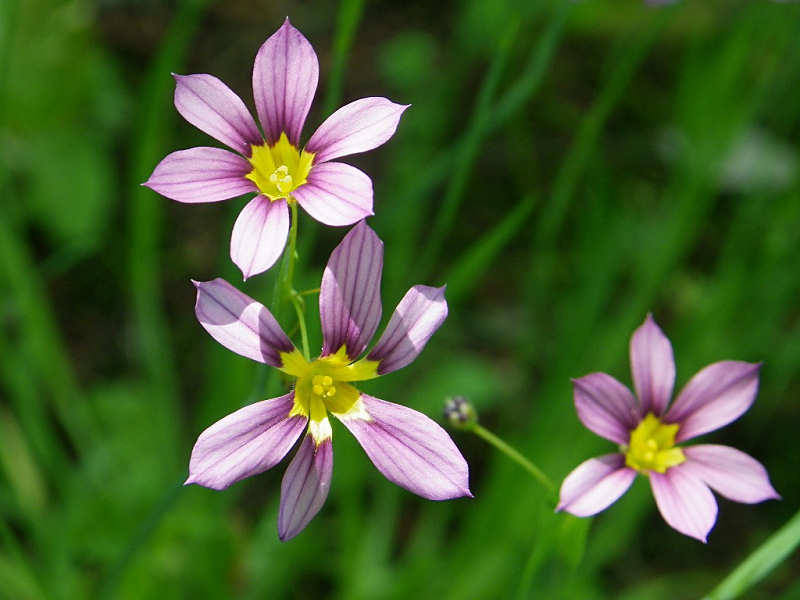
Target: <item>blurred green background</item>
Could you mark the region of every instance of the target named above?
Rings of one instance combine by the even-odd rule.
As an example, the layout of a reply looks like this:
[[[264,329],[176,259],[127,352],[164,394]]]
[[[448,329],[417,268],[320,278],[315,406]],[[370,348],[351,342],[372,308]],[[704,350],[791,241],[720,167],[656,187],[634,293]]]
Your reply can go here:
[[[0,598],[306,598],[383,599],[546,598],[683,599],[704,595],[797,509],[800,493],[797,441],[800,350],[800,177],[800,6],[757,1],[687,2],[667,8],[620,0],[555,3],[519,0],[285,2],[268,0],[2,0],[0,12]],[[303,139],[338,105],[362,96],[381,95],[412,105],[388,145],[349,161],[371,174],[376,189],[373,226],[386,243],[383,321],[410,284],[448,284],[449,319],[413,366],[363,386],[367,392],[440,418],[444,396],[463,393],[477,405],[482,423],[513,444],[559,481],[580,461],[612,448],[580,425],[574,411],[569,378],[604,369],[629,384],[627,344],[633,330],[651,310],[675,346],[679,386],[702,366],[720,359],[764,360],[759,398],[743,419],[703,439],[737,446],[764,462],[783,501],[748,507],[719,499],[720,516],[707,546],[680,535],[663,523],[642,477],[625,497],[593,521],[554,515],[546,495],[524,472],[473,435],[452,432],[470,465],[473,500],[429,503],[385,481],[344,428],[334,426],[335,466],[331,494],[321,513],[298,538],[282,545],[275,534],[280,481],[285,464],[222,492],[182,486],[192,445],[201,430],[241,405],[282,392],[282,381],[219,346],[195,322],[190,278],[242,280],[227,256],[230,230],[244,199],[209,205],[179,205],[139,185],[171,150],[216,143],[183,121],[172,108],[172,73],[214,73],[252,105],[250,79],[254,52],[288,15],[320,55],[320,85]],[[346,230],[324,229],[301,212],[298,289],[317,287],[326,258]],[[746,598],[800,598],[799,559],[792,556],[747,594]],[[273,274],[243,284],[244,291],[268,304]]]

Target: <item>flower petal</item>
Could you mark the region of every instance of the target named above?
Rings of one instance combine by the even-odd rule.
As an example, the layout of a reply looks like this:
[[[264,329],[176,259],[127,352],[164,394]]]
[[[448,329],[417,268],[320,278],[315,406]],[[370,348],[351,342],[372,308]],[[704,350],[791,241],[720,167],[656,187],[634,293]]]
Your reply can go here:
[[[285,247],[289,229],[289,210],[285,200],[270,201],[267,197],[260,195],[252,199],[241,211],[235,222],[232,233],[230,251],[232,261],[239,267],[245,280],[270,268],[281,255]]]
[[[251,145],[259,145],[263,143],[261,135],[250,113],[239,96],[220,80],[212,75],[204,74],[196,74],[184,76],[173,74],[176,84],[174,103],[177,110],[187,121],[206,133],[244,155],[249,156],[251,151]]]
[[[760,363],[750,363],[738,361],[721,361],[707,366],[691,378],[676,399],[663,419],[667,422],[680,424],[680,428],[676,436],[676,442],[682,442],[691,438],[717,429],[733,421],[747,411],[754,401],[758,388]]]
[[[602,437],[619,444],[629,444],[630,433],[636,426],[639,420],[639,410],[635,399],[629,389],[610,375],[603,373],[592,373],[572,381],[574,390],[574,400],[578,417],[587,428]]]
[[[367,151],[383,144],[394,135],[402,114],[410,105],[402,105],[394,103],[383,97],[370,97],[357,100],[340,108],[324,121],[312,136],[306,146],[306,150],[315,154],[315,162],[320,163],[339,157]]]
[[[566,477],[562,484],[560,492],[560,498],[556,511],[565,510],[577,516],[586,517],[599,513],[617,500],[626,492],[636,477],[636,471],[625,466],[625,456],[619,453],[615,453],[593,458],[583,462]]]
[[[418,495],[431,500],[443,500],[472,495],[469,489],[467,463],[449,436],[439,425],[423,414],[406,407],[381,400],[362,393],[356,406],[345,414],[335,414],[356,438],[378,470],[389,480]]]
[[[761,463],[747,454],[729,446],[707,444],[687,447],[683,449],[687,460],[680,466],[683,470],[702,480],[713,489],[730,500],[743,503],[756,503],[771,499],[781,498],[770,483],[768,473]]]
[[[170,199],[185,203],[201,203],[221,201],[258,190],[245,176],[251,169],[249,163],[243,158],[223,149],[207,147],[196,147],[170,153],[157,165],[150,177],[143,185]]]
[[[717,515],[717,504],[709,488],[702,480],[691,475],[683,469],[683,464],[669,469],[663,474],[651,471],[649,475],[652,491],[661,515],[670,526],[682,534],[695,538],[705,543],[708,534],[715,524]]]
[[[664,413],[672,395],[675,379],[675,365],[671,343],[649,313],[646,320],[634,333],[630,342],[630,361],[635,390],[640,403],[641,417],[652,411],[658,417]]]
[[[448,313],[447,303],[444,297],[445,287],[437,288],[420,285],[411,288],[400,301],[381,337],[367,358],[380,363],[377,369],[378,374],[382,375],[401,368],[411,363],[421,353],[431,336],[443,323]]]
[[[333,251],[323,274],[319,302],[323,339],[322,357],[336,352],[345,344],[348,358],[354,360],[362,353],[374,334],[380,321],[382,310],[380,296],[380,287],[383,262],[383,244],[373,230],[362,221],[352,228],[342,241]]]
[[[294,146],[298,146],[301,131],[315,94],[319,75],[318,59],[308,40],[286,19],[283,24],[260,48],[255,59],[253,74],[253,90],[257,112],[267,140],[270,144],[277,142],[282,132],[286,132],[289,140]]]
[[[310,172],[306,183],[293,191],[292,195],[309,215],[321,223],[332,226],[343,226],[352,224],[373,214],[373,195],[372,180],[360,170],[344,163],[329,162],[313,166]]]
[[[214,339],[231,351],[251,359],[277,367],[282,366],[280,352],[292,352],[294,346],[268,309],[240,291],[221,278],[206,282],[193,282],[197,289],[197,297],[195,310],[198,321]]]
[[[189,476],[184,485],[195,483],[212,489],[221,490],[240,480],[267,470],[279,462],[291,448],[304,429],[308,418],[300,416],[288,417],[294,403],[294,392],[284,396],[255,403],[228,415],[202,432],[193,448],[190,461]]]
[[[321,509],[328,495],[332,474],[333,460],[332,443],[330,437],[317,446],[310,435],[306,435],[298,450],[287,469],[282,481],[280,505],[278,520],[278,534],[281,541],[286,541],[298,535]]]

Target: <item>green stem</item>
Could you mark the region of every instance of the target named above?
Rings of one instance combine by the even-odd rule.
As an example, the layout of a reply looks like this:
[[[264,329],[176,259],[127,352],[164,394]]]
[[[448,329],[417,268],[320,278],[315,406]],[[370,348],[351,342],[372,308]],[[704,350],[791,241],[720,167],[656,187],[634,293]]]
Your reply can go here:
[[[554,484],[546,474],[528,459],[515,449],[500,438],[479,424],[475,423],[468,429],[495,447],[526,470],[536,480],[551,494],[555,493],[556,489]]]
[[[284,253],[274,287],[272,301],[269,308],[279,323],[283,321],[283,302],[288,299],[297,312],[297,308],[294,301],[296,294],[293,285],[297,255],[298,208],[295,201],[288,203],[291,211],[288,247]],[[262,364],[258,368],[256,375],[256,381],[250,397],[247,401],[248,404],[263,397],[266,391],[274,391],[278,381],[279,373],[268,365]],[[301,311],[297,313],[298,323],[302,333],[305,329],[305,321]],[[308,358],[307,341],[304,334],[304,355]]]
[[[288,264],[284,286],[286,297],[292,299],[294,290],[293,285],[293,281],[295,270],[295,265],[297,258],[296,246],[297,246],[298,215],[297,202],[289,202],[291,210],[291,223],[289,235]]]
[[[318,288],[314,288],[306,290],[305,290],[296,294],[298,296],[303,296],[310,295],[319,294],[320,290],[319,286]]]
[[[713,590],[702,600],[727,600],[735,598],[742,594],[749,588],[767,575],[790,555],[800,543],[800,512],[797,512],[786,524],[773,534],[758,548],[751,554]]]
[[[305,318],[302,303],[299,296],[295,291],[292,296],[291,300],[296,312],[299,327],[301,336],[302,348],[303,354],[307,362],[310,362],[309,346]]]

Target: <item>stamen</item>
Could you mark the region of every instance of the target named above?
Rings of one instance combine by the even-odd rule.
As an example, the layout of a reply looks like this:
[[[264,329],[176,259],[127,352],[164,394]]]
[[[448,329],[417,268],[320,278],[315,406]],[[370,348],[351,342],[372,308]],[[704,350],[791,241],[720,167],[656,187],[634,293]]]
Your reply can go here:
[[[293,178],[288,172],[288,167],[285,165],[280,165],[269,177],[269,181],[276,186],[280,193],[286,193],[292,190]]]
[[[675,446],[675,439],[679,426],[675,424],[664,424],[650,412],[631,433],[629,444],[625,451],[626,465],[646,474],[652,471],[660,473],[665,473],[667,469],[683,462],[685,457],[681,449]]]
[[[334,384],[333,378],[327,375],[318,375],[320,374],[312,376],[312,392],[316,395],[322,398],[329,398],[336,395],[336,389],[333,384]]]
[[[260,192],[273,201],[280,199],[291,199],[293,191],[307,182],[307,178],[311,170],[314,154],[300,150],[290,143],[286,134],[282,133],[278,141],[272,145],[265,144],[252,146],[249,161],[254,169],[244,177],[254,182]]]

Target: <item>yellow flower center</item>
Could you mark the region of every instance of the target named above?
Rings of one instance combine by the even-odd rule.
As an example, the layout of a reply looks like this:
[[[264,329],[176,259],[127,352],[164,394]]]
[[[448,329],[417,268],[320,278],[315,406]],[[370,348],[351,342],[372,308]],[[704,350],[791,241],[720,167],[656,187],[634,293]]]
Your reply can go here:
[[[343,416],[368,418],[364,412],[359,401],[360,393],[350,382],[376,378],[378,362],[362,359],[352,363],[343,346],[337,353],[308,362],[298,350],[281,354],[282,364],[281,370],[290,375],[297,377],[294,403],[290,416],[301,415],[309,418],[309,429],[317,444],[330,437],[331,431],[327,415],[328,411]]]
[[[290,143],[286,134],[282,133],[278,141],[272,146],[265,144],[257,146],[251,146],[251,155],[249,161],[253,167],[252,171],[245,176],[256,184],[260,192],[272,201],[280,199],[290,199],[290,193],[305,183],[313,163],[314,153],[299,150]]]
[[[664,474],[668,468],[678,465],[685,461],[685,457],[681,448],[675,446],[675,437],[679,428],[677,424],[668,425],[663,423],[650,412],[631,433],[629,445],[624,449],[627,466],[645,474],[652,470]]]

